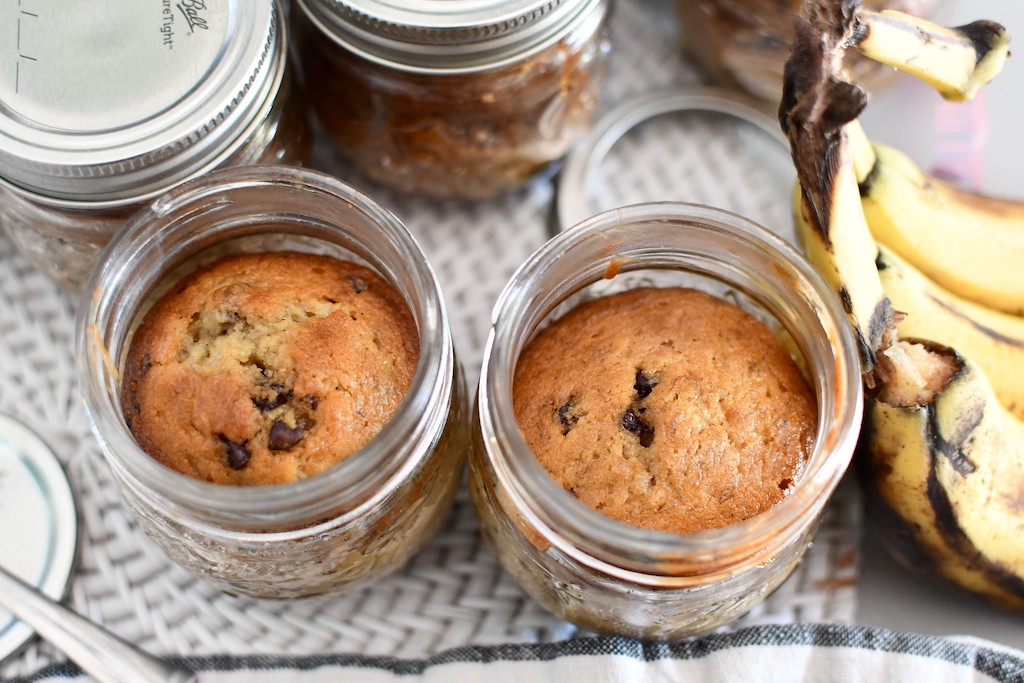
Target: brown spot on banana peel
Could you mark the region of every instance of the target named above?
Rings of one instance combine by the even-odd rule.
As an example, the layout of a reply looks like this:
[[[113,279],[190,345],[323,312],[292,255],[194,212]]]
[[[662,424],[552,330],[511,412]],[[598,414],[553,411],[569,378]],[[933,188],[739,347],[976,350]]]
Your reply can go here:
[[[890,267],[890,264],[884,260],[880,250],[876,253],[875,264],[876,269],[880,272]]]
[[[1021,482],[1017,489],[1011,494],[1007,494],[1004,498],[1007,508],[1015,514],[1017,515],[1024,516],[1024,482]]]
[[[863,328],[859,326],[852,326],[858,345],[858,352],[862,367],[874,368],[878,366],[878,351],[887,346],[886,337],[894,332],[897,314],[888,298],[884,298],[878,302],[872,312],[867,326]],[[849,316],[853,313],[852,301],[846,286],[841,286],[837,294],[844,312]],[[870,377],[864,377],[869,386],[873,386],[874,382]],[[866,329],[867,337],[861,332]]]
[[[981,62],[992,49],[999,44],[1001,37],[1005,32],[1005,27],[995,22],[986,20],[980,20],[954,28],[968,39],[974,47],[976,52],[976,64]]]
[[[847,315],[851,315],[853,312],[852,300],[848,290],[845,285],[842,285],[837,293],[843,310]]]
[[[875,160],[866,176],[858,182],[858,189],[861,197],[865,197],[869,196],[873,186],[880,172],[880,165],[876,155]]]
[[[956,432],[947,439],[942,436],[938,426],[933,403],[926,407],[928,430],[926,436],[926,441],[930,453],[934,454],[938,453],[947,459],[954,470],[962,476],[966,477],[976,472],[977,467],[966,454],[965,450],[973,436],[973,432],[981,421],[984,415],[985,406],[981,403],[972,405],[962,413],[958,413],[958,418],[956,424]]]
[[[866,343],[872,365],[872,368],[877,361],[877,354],[879,350],[887,348],[895,334],[895,329],[899,315],[893,307],[890,300],[886,297],[878,302],[872,314],[867,327],[869,336],[867,340],[861,342]]]
[[[1008,336],[981,324],[975,320],[963,314],[962,312],[928,293],[928,298],[935,304],[940,307],[966,324],[968,324],[979,332],[1003,344],[1019,348],[1024,347],[1024,342],[1020,339]]]

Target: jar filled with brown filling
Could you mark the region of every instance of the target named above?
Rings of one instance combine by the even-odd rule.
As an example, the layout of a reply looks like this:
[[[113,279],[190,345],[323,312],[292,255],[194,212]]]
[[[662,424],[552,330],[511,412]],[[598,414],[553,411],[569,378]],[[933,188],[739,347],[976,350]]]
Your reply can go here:
[[[451,506],[464,464],[466,396],[438,281],[418,243],[394,215],[363,194],[327,175],[304,169],[265,165],[218,170],[178,186],[136,214],[114,238],[83,292],[78,329],[79,379],[92,428],[122,495],[140,525],[174,561],[223,590],[260,597],[283,598],[355,590],[401,567],[434,535]]]
[[[286,38],[280,8],[271,0],[236,3],[145,3],[117,0],[102,7],[88,3],[9,3],[0,9],[0,24],[17,29],[0,35],[0,59],[11,65],[11,78],[0,78],[0,224],[21,253],[58,282],[74,289],[84,281],[105,245],[128,217],[157,195],[186,180],[218,167],[268,163],[304,164],[308,160],[310,143],[305,115],[288,75]]]
[[[792,21],[801,4],[801,0],[675,0],[685,50],[714,83],[738,88],[767,101],[777,102],[781,95],[783,71],[791,47],[793,31]],[[895,70],[851,50],[845,58],[852,79],[870,91],[878,91],[896,74]],[[872,11],[895,10],[923,17],[932,17],[946,4],[948,0],[864,0],[863,7]]]
[[[476,3],[424,2],[382,2],[378,0],[299,0],[295,11],[296,42],[312,108],[347,161],[371,178],[404,191],[440,197],[483,198],[520,185],[563,155],[592,122],[610,48],[607,21],[611,0],[488,0]]]
[[[650,203],[603,212],[567,230],[542,246],[510,280],[496,305],[479,384],[470,485],[484,534],[503,566],[526,592],[566,620],[588,629],[642,639],[670,639],[707,631],[738,617],[777,587],[801,560],[817,528],[823,510],[852,456],[861,418],[859,363],[843,310],[815,270],[783,240],[737,215],[709,207],[676,203]]]

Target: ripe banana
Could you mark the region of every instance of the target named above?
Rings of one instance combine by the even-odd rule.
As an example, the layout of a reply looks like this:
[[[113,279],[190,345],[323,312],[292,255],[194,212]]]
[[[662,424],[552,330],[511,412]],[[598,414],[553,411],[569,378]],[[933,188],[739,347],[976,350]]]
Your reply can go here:
[[[984,372],[961,349],[996,359],[1001,351],[978,325],[994,328],[998,317],[1003,334],[1022,339],[1017,321],[983,309],[914,278],[914,271],[874,245],[863,200],[851,200],[882,166],[882,147],[871,146],[856,120],[864,103],[845,81],[840,52],[850,45],[857,0],[834,3],[824,0],[806,2],[797,18],[795,42],[786,75],[779,119],[791,145],[800,188],[795,221],[809,259],[826,275],[842,299],[863,347],[866,393],[865,421],[855,462],[878,533],[896,557],[916,571],[928,570],[1003,605],[1024,609],[1024,424],[1000,405]],[[920,325],[957,345],[957,352],[935,341],[895,339],[897,324],[904,333]]]
[[[983,371],[952,349],[923,340],[915,347],[902,339],[885,352],[881,361],[889,366],[885,391],[868,404],[855,463],[865,491],[869,510],[889,551],[911,571],[931,571],[1005,606],[1024,609],[1024,424],[1006,411],[994,397]]]
[[[1024,318],[1005,314],[976,304],[949,292],[922,274],[886,247],[880,245],[876,263],[883,288],[894,308],[902,314],[897,327],[898,336],[928,339],[952,347],[975,362],[987,376],[1000,403],[1019,418],[1024,419]]]
[[[1017,275],[1016,266],[1024,261],[1024,203],[972,193],[924,173],[909,157],[893,148],[871,144],[858,127],[851,137],[865,214],[873,236],[950,291],[981,304],[1017,315],[1024,313],[1024,280]],[[868,56],[920,77],[950,100],[967,100],[999,73],[1008,55],[1010,38],[1002,24],[982,20],[958,28],[948,28],[896,11],[873,12],[859,7],[855,11],[851,44]]]
[[[926,20],[893,10],[871,11],[859,8],[856,12],[855,46],[868,57],[911,74],[932,85],[944,98],[955,101],[969,100],[1000,71],[1008,54],[1009,37],[1004,27],[992,21],[977,21],[961,27],[947,28]]]
[[[799,182],[795,211],[797,235],[807,255],[839,297],[857,338],[864,376],[868,384],[885,334],[891,331],[893,311],[880,283],[874,264],[876,246],[864,220],[851,148],[844,125],[855,120],[866,104],[866,96],[861,89],[838,79],[816,80],[821,74],[841,72],[842,46],[849,42],[854,25],[848,8],[856,2],[845,1],[841,3],[805,3],[808,18],[797,17],[794,26],[796,34],[792,55],[786,66],[783,96],[779,112],[780,124],[790,141]],[[801,94],[796,84],[813,87],[813,91]]]
[[[874,238],[897,253],[929,277],[960,296],[1012,314],[1024,314],[1024,280],[1019,269],[1024,262],[1024,203],[973,194],[927,175],[904,154],[890,147],[874,144],[875,162],[860,186],[863,211]]]

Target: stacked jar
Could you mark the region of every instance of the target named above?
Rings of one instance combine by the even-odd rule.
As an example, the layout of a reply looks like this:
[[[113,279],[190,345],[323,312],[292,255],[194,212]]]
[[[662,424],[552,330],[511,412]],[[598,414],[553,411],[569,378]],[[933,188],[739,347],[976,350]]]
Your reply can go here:
[[[439,197],[483,198],[520,185],[565,153],[576,138],[588,128],[594,115],[610,47],[608,31],[609,0],[488,0],[473,3],[427,2],[383,2],[379,0],[298,0],[294,19],[301,65],[313,109],[345,160],[372,179],[404,191]]]
[[[10,3],[0,10],[0,23],[16,30],[5,31],[0,46],[14,64],[13,77],[0,79],[0,222],[18,249],[60,284],[75,288],[83,282],[101,250],[128,217],[157,196],[180,183],[218,167],[265,163],[304,164],[309,156],[309,138],[304,114],[289,84],[286,38],[280,8],[271,0],[209,4],[194,2],[145,4],[118,0],[103,7],[78,3]]]

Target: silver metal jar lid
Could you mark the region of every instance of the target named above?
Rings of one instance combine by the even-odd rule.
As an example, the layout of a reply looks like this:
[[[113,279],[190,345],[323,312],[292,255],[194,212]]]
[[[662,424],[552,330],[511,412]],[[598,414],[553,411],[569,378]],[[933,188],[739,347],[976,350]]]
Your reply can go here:
[[[601,15],[607,0],[474,0],[470,2],[454,2],[450,0],[296,0],[309,18],[323,31],[353,51],[371,60],[414,71],[466,71],[492,67],[528,56],[558,41],[583,22]]]
[[[765,104],[735,92],[706,87],[693,87],[654,92],[626,100],[603,115],[569,153],[558,178],[554,232],[563,230],[601,211],[631,204],[654,201],[680,201],[714,206],[742,215],[793,242],[792,203],[795,174],[787,142],[778,123]]]
[[[73,495],[64,471],[52,451],[39,436],[11,417],[0,413],[0,565],[54,600],[60,600],[66,591],[75,561],[77,546],[77,514]],[[35,634],[31,628],[0,607],[0,662],[17,653]]]
[[[0,177],[12,186],[47,199],[98,202],[142,197],[193,175],[232,147],[276,89],[279,78],[283,40],[278,33],[278,11],[273,0],[231,0],[212,4],[201,0],[110,0],[101,5],[70,0],[22,0],[0,4],[0,91]]]

